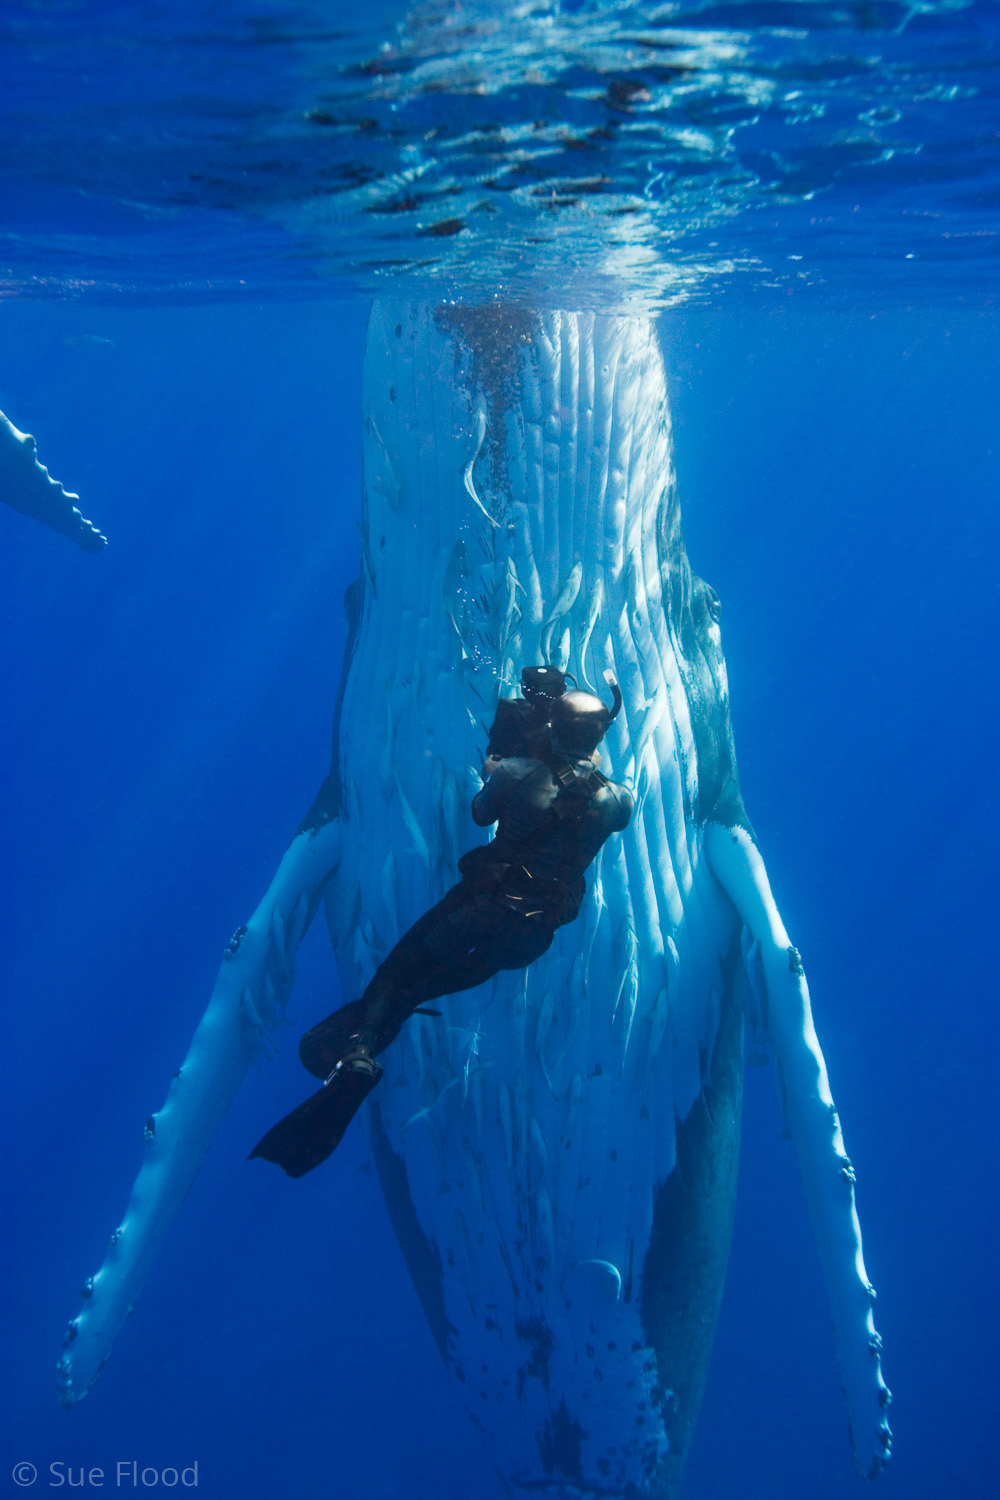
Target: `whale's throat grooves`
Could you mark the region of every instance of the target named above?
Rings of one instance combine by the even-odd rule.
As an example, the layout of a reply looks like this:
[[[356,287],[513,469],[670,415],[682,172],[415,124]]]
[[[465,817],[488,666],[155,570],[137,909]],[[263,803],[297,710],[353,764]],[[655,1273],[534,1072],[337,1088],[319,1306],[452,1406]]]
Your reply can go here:
[[[364,400],[363,593],[343,697],[338,772],[342,854],[327,910],[346,996],[357,995],[400,934],[456,880],[460,852],[484,840],[467,813],[498,695],[516,690],[522,666],[550,660],[597,690],[607,667],[619,678],[625,705],[605,744],[609,772],[632,783],[638,801],[631,827],[598,858],[582,913],[536,966],[444,1003],[442,1020],[416,1016],[387,1056],[373,1139],[395,1222],[436,1333],[509,1483],[619,1494],[631,1484],[662,1496],[672,1492],[698,1403],[726,1258],[734,1183],[714,1158],[735,1159],[740,1095],[730,1090],[712,1147],[688,1153],[714,1184],[711,1272],[695,1276],[657,1207],[674,1170],[678,1127],[717,1084],[713,1059],[723,1012],[729,1016],[726,1069],[743,1065],[732,1031],[742,1023],[727,961],[740,924],[701,859],[699,763],[705,718],[730,745],[724,686],[684,653],[703,633],[676,500],[665,376],[655,326],[642,319],[502,309],[437,309],[376,303],[369,327]],[[665,1265],[700,1302],[685,1323],[659,1271]],[[688,691],[697,671],[711,685],[700,697]],[[670,1359],[657,1329],[673,1320]]]

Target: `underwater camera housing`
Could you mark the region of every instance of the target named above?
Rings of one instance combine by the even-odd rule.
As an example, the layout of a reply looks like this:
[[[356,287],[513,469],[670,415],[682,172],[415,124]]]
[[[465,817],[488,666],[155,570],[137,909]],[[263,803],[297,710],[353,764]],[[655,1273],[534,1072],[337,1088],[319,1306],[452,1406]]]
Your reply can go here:
[[[487,755],[496,759],[510,757],[545,758],[551,753],[554,739],[558,738],[561,750],[590,755],[622,707],[622,694],[613,672],[605,670],[604,677],[613,694],[610,708],[595,695],[578,691],[575,677],[549,664],[524,668],[521,675],[522,697],[500,699],[489,737]],[[566,692],[570,683],[574,691]]]
[[[567,681],[571,681],[575,687],[576,678],[548,664],[539,666],[522,668],[521,682],[523,698],[530,702],[542,704],[547,708],[553,699],[559,698],[565,693]]]
[[[549,753],[549,719],[554,703],[565,694],[568,682],[577,683],[574,677],[549,664],[523,668],[521,676],[522,698],[501,698],[489,734],[487,756],[497,759],[509,757],[542,758]]]

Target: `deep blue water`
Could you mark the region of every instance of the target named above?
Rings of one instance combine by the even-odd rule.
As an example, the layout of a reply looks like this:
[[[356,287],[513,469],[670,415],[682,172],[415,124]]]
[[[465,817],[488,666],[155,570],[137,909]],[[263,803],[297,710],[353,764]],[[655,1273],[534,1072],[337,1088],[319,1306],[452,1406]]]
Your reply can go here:
[[[94,1394],[71,1413],[55,1407],[54,1359],[79,1284],[99,1261],[140,1159],[142,1125],[186,1048],[228,934],[255,903],[324,769],[343,632],[339,597],[358,563],[360,304],[120,311],[7,304],[0,315],[0,405],[29,415],[54,473],[72,480],[113,540],[96,560],[13,513],[3,512],[5,1112],[7,1155],[5,1458],[104,1464],[122,1457],[163,1465],[199,1459],[202,1490],[220,1496],[500,1494],[428,1335],[358,1139],[348,1139],[332,1169],[296,1184],[243,1163],[247,1148],[300,1089],[293,1045],[243,1089]],[[997,320],[943,309],[883,316],[771,313],[724,305],[667,321],[690,556],[720,590],[744,788],[786,921],[808,962],[817,1018],[859,1180],[859,1203],[895,1402],[896,1452],[882,1488],[907,1499],[995,1493],[996,1118],[996,790]],[[846,1497],[861,1489],[852,1469],[819,1269],[769,1070],[750,1070],[739,1214],[718,1344],[687,1480],[691,1497]],[[295,1025],[328,1007],[336,977],[319,927],[309,936],[292,1004]]]
[[[502,1495],[430,1339],[356,1131],[328,1170],[294,1184],[243,1160],[250,1145],[301,1093],[293,1039],[337,1001],[332,954],[318,922],[301,955],[283,1053],[244,1086],[94,1393],[75,1411],[56,1407],[54,1361],[82,1279],[97,1267],[140,1162],[142,1126],[184,1054],[229,934],[255,905],[324,772],[344,635],[341,595],[359,566],[361,364],[366,303],[266,283],[212,304],[169,285],[173,251],[134,249],[142,296],[120,297],[117,228],[97,214],[110,260],[83,244],[97,283],[84,299],[28,298],[29,242],[0,309],[0,409],[38,438],[40,457],[112,539],[98,558],[0,506],[0,638],[3,642],[2,827],[5,1177],[2,1493],[17,1460],[47,1465],[199,1465],[199,1492],[223,1500]],[[870,227],[871,283],[857,267],[831,285],[765,287],[752,277],[663,317],[689,556],[720,593],[742,784],[786,924],[807,963],[818,1027],[859,1180],[858,1201],[894,1405],[895,1456],[879,1487],[889,1500],[993,1499],[999,1467],[997,1366],[997,809],[1000,316],[990,293],[996,266],[960,256],[913,288],[887,277]],[[750,1069],[735,1241],[716,1351],[685,1485],[690,1500],[845,1500],[865,1489],[853,1470],[820,1270],[769,1069]],[[53,224],[28,201],[50,187],[27,170],[15,230],[43,241]],[[189,229],[186,262],[226,282],[224,249]]]

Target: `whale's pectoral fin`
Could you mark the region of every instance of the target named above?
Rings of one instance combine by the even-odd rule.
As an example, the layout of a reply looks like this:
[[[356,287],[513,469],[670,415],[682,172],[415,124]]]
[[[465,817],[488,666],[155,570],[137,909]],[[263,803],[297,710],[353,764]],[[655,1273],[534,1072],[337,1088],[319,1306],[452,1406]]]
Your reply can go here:
[[[85,1307],[68,1325],[65,1351],[58,1365],[61,1402],[70,1406],[85,1396],[108,1359],[112,1343],[133,1305],[161,1243],[194,1180],[213,1137],[245,1077],[248,1065],[262,1050],[272,1029],[280,1021],[292,981],[295,952],[318,906],[323,889],[339,863],[340,822],[316,819],[303,825],[287,849],[267,893],[245,927],[239,928],[227,945],[211,997],[183,1064],[173,1078],[164,1107],[147,1121],[145,1159],[136,1180],[124,1219],[113,1235],[103,1266],[84,1286]]]
[[[85,551],[99,552],[107,545],[107,538],[73,505],[80,497],[66,491],[37,460],[35,440],[30,434],[21,433],[0,411],[0,500],[19,512],[30,516],[67,536]]]
[[[664,1493],[674,1494],[679,1487],[707,1375],[725,1280],[735,1210],[742,1106],[744,1027],[739,994],[727,986],[707,1079],[687,1117],[677,1125],[675,1169],[657,1191],[651,1237],[643,1270],[641,1313],[647,1338],[656,1353],[658,1389],[663,1392],[662,1410],[669,1446],[661,1477]]]
[[[890,1457],[891,1433],[885,1414],[891,1397],[882,1377],[880,1361],[881,1341],[875,1329],[872,1311],[874,1291],[865,1272],[854,1190],[854,1174],[845,1147],[813,1021],[807,984],[800,956],[790,942],[773,899],[762,857],[747,830],[710,823],[705,827],[704,848],[711,869],[758,944],[766,988],[766,1031],[776,1053],[787,1124],[793,1137],[831,1299],[836,1341],[856,1461],[862,1474],[874,1478]]]

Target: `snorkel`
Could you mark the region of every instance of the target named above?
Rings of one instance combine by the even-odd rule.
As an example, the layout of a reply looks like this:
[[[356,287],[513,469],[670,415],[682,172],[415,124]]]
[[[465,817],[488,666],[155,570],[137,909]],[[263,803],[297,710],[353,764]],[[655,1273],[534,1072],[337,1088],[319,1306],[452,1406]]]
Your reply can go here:
[[[616,676],[609,667],[603,674],[604,680],[611,690],[612,696],[612,706],[608,720],[608,726],[617,718],[622,706],[623,698]]]

